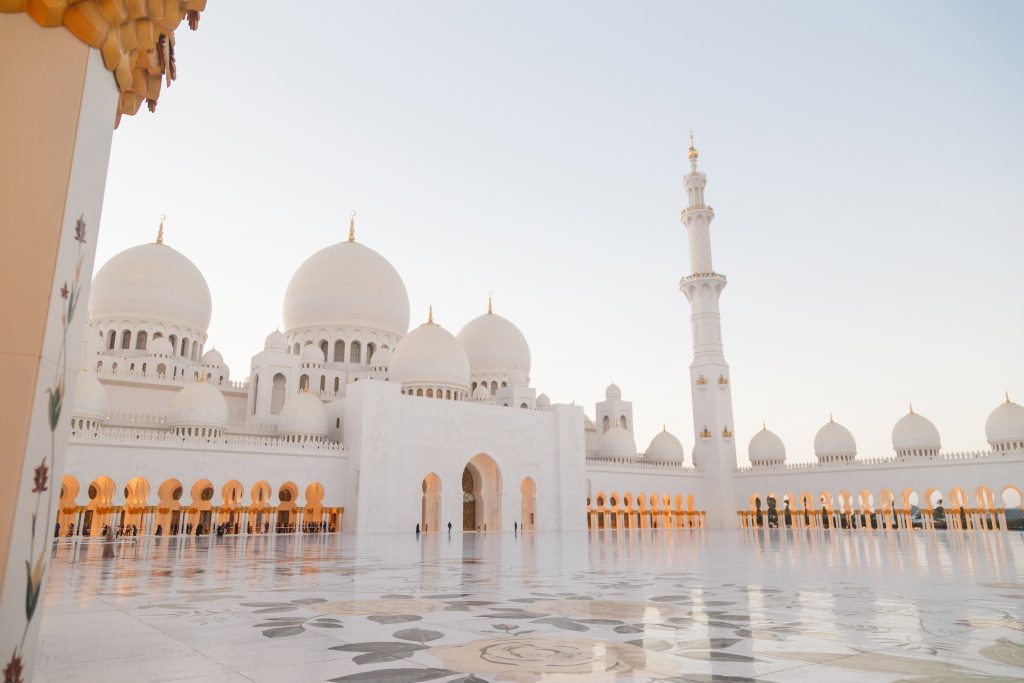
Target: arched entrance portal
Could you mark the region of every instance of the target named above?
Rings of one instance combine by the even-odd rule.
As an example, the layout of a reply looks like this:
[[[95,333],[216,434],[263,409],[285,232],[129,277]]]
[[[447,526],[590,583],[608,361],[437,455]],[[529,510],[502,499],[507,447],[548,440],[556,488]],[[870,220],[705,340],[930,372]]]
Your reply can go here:
[[[521,498],[521,515],[519,524],[522,530],[534,530],[536,527],[536,488],[533,478],[527,477],[522,481],[520,488]]]
[[[437,474],[429,473],[422,481],[422,492],[421,515],[422,531],[427,532],[440,531],[440,503],[441,481]]]
[[[500,495],[501,489],[501,477],[500,470],[494,460],[485,454],[478,454],[472,458],[464,469],[462,479],[463,501],[463,531],[499,531],[501,527],[500,515],[501,505]]]

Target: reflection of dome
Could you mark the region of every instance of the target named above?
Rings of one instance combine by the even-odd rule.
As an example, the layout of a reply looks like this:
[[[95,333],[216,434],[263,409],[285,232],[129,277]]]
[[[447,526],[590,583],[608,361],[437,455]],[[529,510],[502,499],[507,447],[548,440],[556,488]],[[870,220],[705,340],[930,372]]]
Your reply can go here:
[[[684,450],[680,441],[672,434],[663,429],[663,431],[657,434],[652,440],[644,456],[647,460],[662,461],[675,461],[682,462],[684,458]]]
[[[278,330],[276,330],[268,335],[265,340],[265,350],[274,350],[287,351],[288,345],[286,336]]]
[[[105,388],[94,375],[84,370],[80,370],[77,377],[71,412],[71,416],[99,420],[106,420],[108,409],[108,402]]]
[[[325,356],[321,348],[313,344],[308,344],[302,348],[300,359],[301,363],[310,363],[323,364],[325,361]]]
[[[769,465],[781,464],[785,462],[786,455],[784,443],[777,435],[763,427],[760,432],[756,433],[749,443],[748,452],[748,458],[752,464]]]
[[[297,394],[291,395],[281,410],[278,425],[278,433],[287,436],[292,435],[301,436],[326,437],[329,427],[329,419],[327,410],[322,401],[310,393],[302,392]]]
[[[470,362],[472,375],[490,374],[505,375],[513,368],[519,368],[525,376],[529,376],[531,356],[526,339],[515,325],[502,316],[489,312],[468,322],[458,333],[457,338],[465,349]]]
[[[164,337],[158,337],[148,344],[148,352],[154,356],[165,356],[169,357],[174,355],[174,350],[169,340]]]
[[[819,430],[814,439],[814,447],[815,453],[819,460],[825,462],[847,461],[853,459],[856,454],[856,446],[854,438],[850,431],[831,419]]]
[[[214,348],[212,348],[202,355],[201,364],[206,367],[223,367],[224,365],[223,355]]]
[[[934,456],[939,452],[941,445],[939,432],[932,422],[911,410],[908,414],[901,418],[895,425],[892,432],[892,442],[894,450],[901,456]]]
[[[605,396],[607,400],[617,400],[621,399],[621,390],[616,384],[612,383],[606,389]]]
[[[601,457],[610,458],[636,458],[637,454],[636,446],[632,435],[626,430],[618,426],[612,426],[602,435],[600,443],[600,453]]]
[[[551,403],[549,396],[545,393],[541,393],[536,400],[536,404],[537,408],[543,408],[550,407]]]
[[[456,338],[439,325],[429,322],[416,328],[403,338],[397,346],[392,356],[390,367],[390,375],[404,386],[412,386],[452,388],[468,391],[470,370],[466,352]]]
[[[287,332],[309,327],[356,327],[387,332],[401,337],[409,328],[409,305],[407,292],[399,275],[389,262],[376,252],[352,240],[331,245],[310,256],[296,271],[289,284],[285,295],[283,315]]]
[[[205,333],[210,323],[212,305],[209,288],[202,274],[189,259],[169,246],[154,243],[132,247],[115,255],[95,274],[89,298],[90,318],[96,320],[119,319],[140,319],[180,325]]]
[[[177,393],[172,400],[168,421],[169,426],[200,427],[208,427],[223,428],[227,426],[229,413],[227,404],[222,394],[214,385],[203,382],[198,382],[186,386]]]
[[[998,450],[1010,450],[1018,448],[1024,448],[1024,407],[1013,402],[1007,397],[1006,401],[995,409],[986,420],[985,429],[987,442]]]

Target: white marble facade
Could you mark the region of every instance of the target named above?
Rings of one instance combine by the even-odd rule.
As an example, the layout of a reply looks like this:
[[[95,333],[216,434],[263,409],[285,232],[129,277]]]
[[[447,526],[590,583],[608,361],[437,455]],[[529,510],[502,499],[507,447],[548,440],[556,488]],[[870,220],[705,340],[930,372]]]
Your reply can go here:
[[[995,408],[986,425],[988,449],[972,454],[942,454],[938,429],[912,410],[893,429],[894,456],[862,458],[849,431],[831,419],[814,439],[817,464],[787,465],[785,444],[767,429],[753,436],[748,449],[750,465],[739,466],[732,414],[732,379],[723,351],[718,300],[728,280],[712,268],[710,227],[715,211],[704,202],[705,175],[697,169],[698,152],[691,146],[684,225],[689,234],[690,270],[679,283],[691,307],[694,358],[691,367],[694,430],[689,458],[679,438],[663,430],[642,450],[636,446],[633,403],[612,383],[590,417],[579,407],[554,403],[533,387],[529,344],[518,328],[491,308],[453,335],[432,319],[411,329],[408,296],[401,277],[384,257],[356,240],[354,221],[347,240],[325,247],[299,266],[286,291],[282,329],[268,334],[243,380],[234,376],[206,335],[214,306],[204,277],[187,257],[158,239],[117,254],[96,273],[73,413],[62,508],[187,505],[197,481],[213,506],[242,491],[241,505],[255,505],[258,489],[276,503],[285,487],[299,491],[298,506],[307,505],[302,491],[323,491],[318,505],[343,509],[342,530],[355,532],[438,531],[450,524],[457,530],[575,530],[613,514],[616,526],[736,526],[739,512],[774,498],[780,509],[874,510],[937,506],[995,509],[1019,506],[1024,468],[1024,408],[1008,400]],[[81,517],[62,514],[64,528]]]

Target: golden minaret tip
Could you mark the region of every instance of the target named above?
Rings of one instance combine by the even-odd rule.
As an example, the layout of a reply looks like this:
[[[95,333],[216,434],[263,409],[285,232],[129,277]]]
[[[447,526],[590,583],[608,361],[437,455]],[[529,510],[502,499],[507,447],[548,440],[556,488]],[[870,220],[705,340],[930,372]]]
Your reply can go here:
[[[911,402],[909,405],[909,414],[913,415],[914,413],[914,412],[912,404]]]
[[[434,324],[432,310],[432,304],[431,304],[428,309],[428,317],[427,324]]]
[[[348,237],[348,242],[355,242],[355,221],[356,213],[353,209],[350,214],[349,232]]]
[[[488,300],[488,304],[487,313],[489,314],[493,314],[493,302],[492,295],[493,294],[489,293]]]
[[[694,132],[691,128],[690,133],[690,144],[688,152],[688,157],[691,161],[695,161],[698,157],[698,152],[695,146]]]
[[[156,244],[164,244],[164,222],[166,218],[166,214],[161,214],[161,218],[159,226],[156,240]]]

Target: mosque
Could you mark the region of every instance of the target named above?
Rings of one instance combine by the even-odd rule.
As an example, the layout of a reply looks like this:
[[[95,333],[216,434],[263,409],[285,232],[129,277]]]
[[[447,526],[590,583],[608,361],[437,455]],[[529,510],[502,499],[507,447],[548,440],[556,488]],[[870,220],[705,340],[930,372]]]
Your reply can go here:
[[[766,428],[751,437],[747,464],[738,465],[732,413],[732,377],[723,352],[719,300],[728,280],[713,268],[710,227],[715,213],[705,202],[706,175],[697,169],[698,152],[690,139],[690,172],[683,181],[689,204],[680,216],[688,234],[690,264],[679,286],[691,306],[693,432],[689,458],[679,437],[662,430],[638,453],[631,401],[612,383],[590,417],[580,406],[552,403],[531,376],[531,350],[521,330],[491,307],[453,334],[428,314],[410,329],[410,302],[401,276],[383,256],[357,240],[353,218],[347,240],[324,247],[299,266],[286,288],[282,330],[270,331],[242,379],[235,379],[207,335],[213,308],[205,277],[188,258],[164,242],[162,225],[155,243],[138,245],[113,256],[94,277],[81,365],[70,416],[72,429],[59,505],[58,534],[98,535],[105,524],[161,535],[207,532],[219,526],[236,533],[281,533],[309,531],[384,532],[488,531],[761,526],[880,528],[934,526],[943,507],[955,528],[1007,528],[1006,508],[1020,508],[1024,469],[1024,408],[1008,400],[994,409],[984,426],[989,447],[972,453],[943,453],[937,427],[911,409],[892,429],[893,454],[859,458],[855,438],[831,418],[813,439],[817,464],[787,464],[784,442]]]

